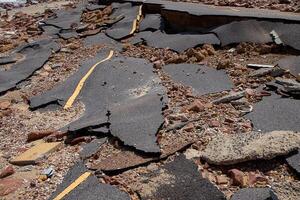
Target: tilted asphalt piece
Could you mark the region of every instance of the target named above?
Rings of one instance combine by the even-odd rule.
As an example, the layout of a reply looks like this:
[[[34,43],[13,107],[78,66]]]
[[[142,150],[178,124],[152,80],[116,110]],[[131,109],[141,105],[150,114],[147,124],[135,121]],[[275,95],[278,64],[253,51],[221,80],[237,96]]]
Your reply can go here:
[[[264,97],[262,101],[259,102],[254,105],[253,111],[244,116],[249,119],[250,119],[254,127],[254,130],[270,131],[277,130],[281,130],[300,131],[300,116],[298,112],[300,108],[300,100],[288,98],[283,98],[275,93],[272,93],[272,96]]]
[[[226,199],[223,193],[216,188],[208,179],[202,178],[200,174],[196,165],[191,161],[187,160],[182,154],[176,157],[174,161],[169,163],[162,167],[162,170],[156,171],[152,173],[148,179],[147,183],[143,183],[152,193],[147,192],[143,193],[138,191],[141,196],[141,199],[178,199],[201,200],[224,200]],[[155,177],[158,180],[160,176],[162,179],[161,181],[155,182]],[[154,178],[152,181],[152,176]],[[154,182],[152,185],[151,182]]]
[[[290,71],[290,73],[294,75],[294,76],[298,76],[300,73],[300,56],[290,56],[286,57],[282,59],[277,62],[278,66],[284,69],[286,69]]]
[[[270,32],[273,29],[266,29],[261,22],[254,20],[250,20],[246,21],[237,21],[224,25],[220,26],[210,32],[214,32],[217,35],[221,42],[222,46],[225,46],[229,44],[239,43],[244,42],[265,43],[269,43],[273,41]]]
[[[145,38],[151,37],[149,36],[154,33],[151,31],[142,31],[144,32],[139,32],[137,33],[132,37],[128,40],[128,42],[134,45],[141,43],[144,43],[145,41],[144,37]]]
[[[166,97],[164,96],[165,91],[157,75],[153,73],[151,64],[143,59],[116,56],[111,59],[103,63],[96,67],[85,83],[77,98],[85,104],[85,113],[81,118],[65,127],[70,131],[74,131],[86,128],[104,125],[110,122],[111,134],[121,139],[127,145],[132,146],[142,151],[158,153],[160,150],[156,142],[156,134],[162,123],[163,123],[162,110],[165,105]],[[80,80],[94,64],[106,57],[107,52],[102,52],[92,59],[83,62],[79,71],[72,76],[59,86],[39,96],[32,98],[30,102],[31,108],[36,108],[53,103],[64,105],[71,95]]]
[[[300,175],[300,153],[299,149],[296,153],[287,158],[286,159],[286,160],[288,164],[298,175],[299,177]]]
[[[110,37],[114,39],[119,40],[133,34],[136,28],[137,22],[139,20],[140,14],[140,7],[138,6],[132,6],[131,3],[127,3],[121,4],[117,3],[113,3],[112,6],[114,10],[110,17],[113,18],[117,18],[123,15],[123,19],[122,19],[110,27],[110,28],[106,30],[106,34]]]
[[[80,156],[82,159],[86,159],[94,155],[95,155],[103,143],[104,144],[106,142],[107,138],[102,138],[98,139],[98,138],[91,141],[91,142],[86,144],[82,146],[82,150],[80,152]]]
[[[18,53],[24,55],[25,59],[21,61],[14,64],[9,70],[5,71],[0,71],[0,93],[4,92],[17,86],[17,84],[31,76],[36,70],[40,69],[49,58],[53,50],[58,52],[59,48],[58,44],[50,40],[41,40],[35,42],[20,46],[12,53]]]
[[[56,16],[45,20],[44,22],[45,24],[54,26],[61,29],[72,29],[72,27],[76,27],[80,25],[81,15],[86,5],[82,3],[83,4],[78,4],[76,8],[67,10],[59,10],[55,12]]]
[[[232,196],[231,200],[278,200],[278,198],[272,190],[268,188],[245,188],[243,189],[242,189],[237,192]]]
[[[214,69],[203,65],[187,64],[172,64],[164,66],[163,70],[176,82],[178,82],[186,86],[191,86],[197,95],[202,95],[219,92],[226,90],[230,90],[233,86],[231,81],[227,74],[223,71]]]
[[[160,14],[146,14],[146,16],[142,20],[139,25],[139,31],[154,30],[163,30],[165,25],[164,22],[164,21]]]
[[[274,41],[271,35],[271,31],[275,31],[284,45],[286,45],[298,50],[300,50],[300,35],[298,34],[300,31],[300,24],[287,24],[280,22],[257,21],[255,20],[248,20],[246,21],[237,21],[217,27],[217,28],[211,31],[217,35],[221,42],[222,46],[225,46],[229,44],[244,42],[265,43],[269,43]]]
[[[98,34],[90,36],[87,36],[87,37],[83,39],[83,44],[88,47],[94,45],[103,45],[108,48],[120,51],[122,50],[122,44],[107,36],[103,33],[98,33]]]
[[[167,34],[160,31],[156,31],[151,34],[145,36],[147,37],[141,38],[146,41],[147,45],[152,47],[159,48],[169,48],[177,52],[182,52],[189,48],[191,48],[195,47],[199,45],[206,44],[219,45],[220,43],[219,39],[217,38],[215,34],[201,34],[187,33]]]
[[[107,184],[100,183],[95,175],[90,175],[89,177],[68,193],[62,198],[65,200],[79,200],[83,199],[90,200],[124,200],[128,200],[130,199],[129,195],[115,187]],[[62,183],[58,186],[56,190],[50,198],[53,199],[66,189],[70,185],[79,177],[87,171],[87,170],[82,162],[78,162],[70,169],[64,178]]]

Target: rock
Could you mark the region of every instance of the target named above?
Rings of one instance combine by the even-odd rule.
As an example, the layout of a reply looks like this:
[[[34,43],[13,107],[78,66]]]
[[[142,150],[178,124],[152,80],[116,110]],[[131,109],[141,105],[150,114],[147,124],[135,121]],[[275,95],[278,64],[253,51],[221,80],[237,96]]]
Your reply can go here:
[[[46,130],[42,131],[38,131],[32,132],[28,134],[27,139],[28,142],[36,140],[41,139],[52,134],[56,133],[58,131],[52,130]]]
[[[207,51],[208,55],[214,55],[216,52],[214,48],[211,44],[204,44],[202,47],[202,49],[205,49]]]
[[[286,160],[288,164],[298,175],[299,177],[300,173],[300,153],[298,149],[298,152],[292,155],[287,158],[286,159]]]
[[[155,69],[161,69],[162,67],[162,61],[160,60],[158,60],[154,62],[153,61],[153,65]]]
[[[291,152],[296,150],[300,145],[300,134],[290,131],[273,131],[265,133],[254,132],[241,134],[231,135],[220,135],[213,137],[207,146],[203,153],[201,157],[209,163],[219,165],[229,165],[243,162],[252,160],[263,159],[268,160],[273,158],[277,156],[286,155]]]
[[[4,101],[0,101],[0,110],[5,110],[9,108],[11,104],[12,103],[8,100],[2,100]]]
[[[245,174],[241,171],[237,169],[232,169],[228,171],[228,173],[230,177],[232,180],[232,184],[236,186],[242,186],[242,187],[246,186],[247,182]]]
[[[285,72],[285,70],[281,68],[277,67],[273,67],[275,68],[261,68],[250,73],[249,76],[250,77],[260,77],[264,76],[269,75],[273,77],[275,77],[283,75]]]
[[[222,184],[227,184],[228,182],[227,178],[225,176],[221,175],[220,176],[216,176],[216,180],[217,184],[221,185]]]
[[[4,196],[9,194],[12,193],[18,189],[19,189],[23,182],[21,179],[7,178],[3,179],[0,179],[0,196]]]
[[[15,172],[14,168],[10,165],[8,166],[7,166],[2,169],[1,168],[0,174],[0,178],[4,178],[11,175],[15,173]]]
[[[198,100],[195,100],[187,109],[188,111],[199,112],[204,111],[205,109],[204,105]]]
[[[255,185],[257,182],[265,182],[266,184],[267,180],[264,176],[263,176],[254,172],[249,172],[248,177],[248,185],[251,186]]]
[[[168,60],[165,62],[169,64],[170,63],[175,63],[176,64],[186,62],[188,58],[186,57],[188,56],[180,55],[181,56],[175,55],[177,56],[174,56],[168,59]]]
[[[214,104],[227,103],[232,101],[237,100],[245,96],[245,91],[240,91],[242,92],[233,92],[229,94],[217,99],[211,102]]]
[[[231,200],[278,200],[277,196],[274,193],[271,189],[267,188],[244,188],[246,189],[242,189],[237,192],[232,196]]]
[[[220,127],[221,125],[221,123],[219,121],[215,120],[210,120],[208,124],[210,127]]]

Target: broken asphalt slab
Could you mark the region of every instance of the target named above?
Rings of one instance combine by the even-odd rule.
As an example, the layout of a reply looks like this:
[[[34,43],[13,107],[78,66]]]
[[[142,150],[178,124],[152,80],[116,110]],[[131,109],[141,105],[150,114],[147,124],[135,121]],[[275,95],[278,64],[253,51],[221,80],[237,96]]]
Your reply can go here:
[[[299,149],[298,151],[287,158],[286,159],[288,165],[296,172],[299,177],[300,175],[300,154]]]
[[[231,200],[279,200],[275,193],[270,189],[268,188],[245,188],[243,189],[242,189],[237,192],[232,196]]]
[[[273,92],[272,95],[267,97],[264,97],[263,100],[253,105],[253,111],[244,116],[252,121],[254,131],[255,130],[260,130],[264,132],[276,130],[296,131],[300,131],[300,116],[298,112],[300,109],[300,100],[298,99],[287,98],[283,98],[279,95]]]
[[[191,86],[197,95],[203,95],[211,93],[215,93],[220,92],[226,90],[230,90],[233,86],[232,82],[228,76],[225,71],[219,70],[202,65],[188,64],[171,64],[163,67],[163,70],[170,76],[173,81],[183,84],[185,86]]]
[[[146,174],[147,178],[143,183],[139,183],[139,190],[137,191],[141,197],[141,199],[179,199],[202,200],[224,200],[226,199],[223,193],[215,186],[208,180],[202,177],[199,172],[197,166],[192,161],[188,160],[182,154],[177,157],[172,162],[168,163],[160,169],[157,170],[150,174]]]
[[[86,159],[91,157],[97,153],[97,152],[100,148],[107,140],[107,138],[103,138],[99,139],[97,138],[91,141],[91,142],[86,144],[82,146],[82,150],[80,152],[80,156],[82,159]]]
[[[141,14],[141,7],[139,6],[134,6],[129,3],[119,4],[121,3],[113,3],[112,6],[114,10],[110,17],[113,18],[119,18],[121,15],[123,18],[114,24],[109,28],[106,30],[106,34],[110,37],[116,40],[119,40],[133,34],[136,30],[138,21],[140,20]]]
[[[26,58],[16,63],[7,71],[0,71],[0,93],[4,92],[15,87],[19,83],[31,76],[35,71],[39,69],[47,62],[53,51],[58,51],[59,47],[56,43],[50,40],[42,40],[23,45],[17,48],[13,53],[21,54]]]
[[[142,20],[139,25],[139,31],[155,30],[163,30],[165,25],[164,22],[163,18],[158,14],[146,14],[146,16]]]
[[[59,10],[55,12],[56,17],[49,18],[45,20],[44,19],[44,23],[47,25],[49,25],[62,29],[72,29],[72,28],[80,26],[81,16],[82,13],[85,8],[86,5],[84,4],[78,4],[76,8],[74,8],[66,10]]]
[[[219,45],[220,43],[219,39],[217,38],[215,34],[205,34],[189,33],[181,32],[183,33],[173,34],[167,34],[160,31],[156,31],[150,34],[146,34],[141,37],[147,44],[149,46],[157,48],[168,48],[180,53],[190,48],[191,48],[205,44]]]
[[[209,163],[217,165],[230,165],[253,160],[260,160],[258,159],[268,160],[276,157],[277,156],[287,155],[291,152],[295,151],[300,145],[300,134],[295,132],[287,131],[275,131],[264,133],[254,132],[232,135],[223,135],[223,134],[213,137],[206,147],[203,153],[201,153],[201,157]]]
[[[291,74],[297,77],[298,75],[299,77],[300,71],[300,56],[290,56],[286,57],[278,61],[277,64],[279,67],[290,71]]]
[[[82,89],[78,93],[78,98],[85,106],[85,112],[82,117],[68,125],[66,129],[72,132],[86,128],[104,125],[110,122],[110,130],[112,135],[121,139],[125,145],[133,146],[139,150],[147,152],[158,153],[160,150],[156,142],[156,134],[163,122],[162,111],[166,101],[165,90],[160,83],[160,79],[152,71],[153,67],[150,63],[143,59],[125,57],[121,56],[112,56],[112,58],[100,64],[98,63],[108,56],[106,51],[99,53],[95,58],[87,60],[81,65],[82,67],[72,76],[63,83],[55,88],[39,96],[33,97],[30,101],[30,106],[35,109],[50,104],[58,104],[62,106],[66,105],[74,96],[73,92],[77,90],[77,85],[88,73],[89,76],[84,83]],[[95,69],[89,75],[89,71],[93,65]],[[121,115],[126,118],[120,118]]]
[[[85,37],[83,40],[83,42],[84,46],[89,47],[93,45],[104,45],[105,47],[119,51],[123,50],[122,49],[122,44],[107,36],[103,33],[98,33],[98,34],[90,36]]]
[[[82,162],[78,162],[71,168],[65,176],[62,183],[58,186],[56,190],[50,198],[54,200],[58,199],[71,200],[82,200],[80,199],[93,200],[97,199],[100,200],[125,200],[130,199],[129,195],[115,187],[107,184],[100,183],[97,178],[97,177],[89,173]],[[72,185],[76,187],[67,192],[66,188]],[[78,184],[75,183],[80,183]]]

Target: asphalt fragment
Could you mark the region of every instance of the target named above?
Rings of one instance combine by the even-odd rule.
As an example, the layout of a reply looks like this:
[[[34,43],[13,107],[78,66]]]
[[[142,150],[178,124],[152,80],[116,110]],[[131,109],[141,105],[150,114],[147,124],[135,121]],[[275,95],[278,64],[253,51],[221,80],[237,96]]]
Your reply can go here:
[[[47,61],[51,55],[53,50],[58,52],[59,48],[58,44],[50,40],[41,40],[35,42],[29,43],[21,46],[16,49],[13,53],[17,53],[22,55],[26,58],[12,65],[11,69],[4,71],[0,71],[0,93],[2,93],[17,86],[17,84],[21,82],[31,76],[34,72],[42,67]]]
[[[118,3],[113,3],[112,6],[114,10],[110,17],[113,18],[119,18],[121,15],[124,18],[114,24],[108,29],[106,30],[106,34],[110,37],[114,39],[119,40],[124,38],[134,33],[137,27],[137,24],[141,14],[141,10],[140,6],[132,6],[131,3],[126,3],[122,4]]]
[[[97,66],[86,81],[83,88],[76,99],[80,99],[85,105],[85,112],[82,117],[68,125],[64,130],[74,131],[86,128],[104,125],[109,122],[111,134],[119,138],[126,144],[134,147],[142,151],[149,152],[158,153],[160,150],[156,142],[156,134],[163,122],[162,110],[165,105],[165,91],[157,75],[153,73],[151,64],[145,60],[141,59],[118,56],[114,56],[113,58]],[[79,71],[72,76],[59,86],[39,96],[33,97],[29,103],[32,109],[51,104],[65,105],[68,100],[71,96],[81,78],[87,73],[92,66],[108,54],[104,52],[100,53],[94,58],[85,61]]]
[[[191,161],[186,159],[184,155],[177,156],[173,162],[168,163],[160,169],[152,173],[147,175],[148,176],[147,182],[141,184],[141,189],[142,190],[138,191],[142,199],[174,199],[207,200],[224,200],[226,199],[223,193],[216,188],[210,181],[202,177],[198,171],[197,166]]]
[[[176,82],[183,84],[183,85],[192,87],[197,95],[201,95],[220,92],[226,90],[230,90],[233,86],[232,82],[228,76],[225,72],[226,71],[218,70],[202,65],[188,64],[172,64],[164,66],[163,70]]]
[[[290,56],[286,57],[282,59],[277,62],[278,66],[284,69],[289,70],[291,74],[295,76],[299,76],[300,72],[300,56]]]
[[[64,196],[63,199],[68,200],[78,200],[83,199],[92,200],[96,199],[105,200],[109,199],[110,200],[130,199],[129,195],[121,191],[114,186],[109,185],[105,184],[99,182],[96,176],[92,175],[89,175],[86,180],[82,182],[76,187]],[[79,177],[87,171],[87,170],[82,162],[78,162],[71,168],[65,176],[63,181],[57,188],[50,198],[50,199],[54,199],[70,185]]]
[[[119,51],[123,50],[122,49],[122,44],[114,40],[107,36],[103,33],[98,33],[98,34],[90,36],[88,36],[82,40],[84,41],[83,42],[84,46],[88,47],[94,45],[104,45],[105,47]]]
[[[298,151],[287,158],[286,159],[288,165],[296,172],[299,177],[300,175],[300,154],[299,149]]]
[[[264,97],[263,100],[257,103],[253,107],[253,111],[244,116],[249,119],[250,119],[253,125],[253,130],[260,130],[264,132],[276,130],[296,131],[300,131],[300,117],[297,111],[300,109],[299,99],[283,98],[279,95],[273,92],[272,95],[267,97]]]
[[[140,33],[141,31],[152,30],[163,30],[165,26],[163,18],[158,14],[146,14],[146,15],[142,21],[140,22],[139,29]]]
[[[91,141],[91,142],[86,144],[82,146],[82,150],[80,152],[80,156],[82,159],[86,159],[91,157],[91,156],[95,155],[101,146],[101,145],[105,143],[107,139],[105,138],[101,138],[99,139],[97,138]]]
[[[200,45],[205,44],[219,45],[220,43],[219,39],[217,38],[215,34],[205,34],[193,33],[185,32],[174,34],[167,34],[162,32],[158,30],[148,35],[143,35],[142,39],[147,43],[147,45],[152,47],[159,48],[169,48],[177,52],[182,52],[190,48],[192,48]]]
[[[246,188],[242,189],[237,192],[232,196],[231,200],[278,200],[278,198],[276,195],[271,189],[267,188]]]

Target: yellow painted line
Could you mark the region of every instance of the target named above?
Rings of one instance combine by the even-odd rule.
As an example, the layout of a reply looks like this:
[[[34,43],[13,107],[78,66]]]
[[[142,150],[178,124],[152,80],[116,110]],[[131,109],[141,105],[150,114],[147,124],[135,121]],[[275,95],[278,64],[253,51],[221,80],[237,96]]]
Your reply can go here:
[[[57,196],[52,200],[59,200],[63,199],[66,195],[76,188],[76,187],[87,179],[91,174],[91,172],[86,172],[79,177],[71,184]]]
[[[135,20],[133,22],[132,28],[129,34],[131,35],[132,34],[136,31],[137,26],[137,22],[141,19],[142,13],[142,6],[143,5],[139,6],[139,10],[138,15],[137,15]]]
[[[98,64],[102,63],[108,60],[112,57],[114,52],[111,50],[108,56],[104,59],[100,61],[93,65],[87,73],[80,81],[75,89],[73,93],[69,98],[64,107],[64,109],[70,108],[74,102],[76,98],[79,94],[85,82],[92,73]]]

